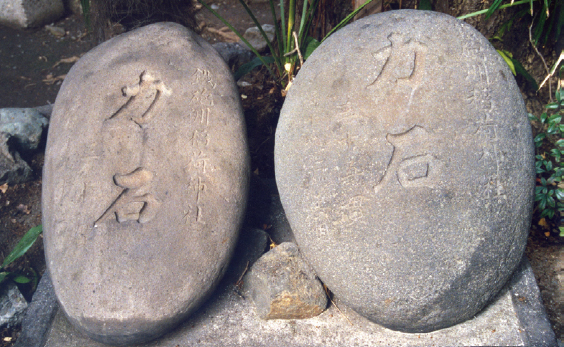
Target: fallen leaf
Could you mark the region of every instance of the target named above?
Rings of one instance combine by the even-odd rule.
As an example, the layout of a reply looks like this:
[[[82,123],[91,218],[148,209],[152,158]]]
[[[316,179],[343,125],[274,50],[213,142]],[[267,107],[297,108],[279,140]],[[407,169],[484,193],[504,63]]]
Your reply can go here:
[[[49,85],[51,85],[58,81],[63,81],[66,76],[66,74],[63,74],[55,77],[54,78],[52,74],[48,74],[43,81],[45,83]]]
[[[549,237],[550,236],[550,232],[546,232],[544,233],[545,237]]]
[[[8,184],[7,183],[3,183],[5,184],[0,185],[0,190],[2,193],[6,193],[6,192],[8,188]]]
[[[7,342],[11,342],[12,341],[12,337],[5,337],[4,336],[3,341]]]
[[[68,58],[63,58],[61,59],[52,66],[52,68],[54,68],[61,64],[68,64],[77,62],[80,58],[77,56],[73,56]]]
[[[45,28],[48,31],[54,36],[60,38],[65,36],[66,34],[66,33],[65,29],[60,27],[48,25],[46,25]]]
[[[548,229],[549,227],[549,226],[545,218],[541,218],[538,223],[538,225],[542,226],[543,228]]]
[[[207,30],[212,33],[223,37],[226,41],[227,42],[237,42],[239,41],[239,37],[228,28],[224,27],[220,29],[219,30],[212,27],[206,27],[206,31]]]

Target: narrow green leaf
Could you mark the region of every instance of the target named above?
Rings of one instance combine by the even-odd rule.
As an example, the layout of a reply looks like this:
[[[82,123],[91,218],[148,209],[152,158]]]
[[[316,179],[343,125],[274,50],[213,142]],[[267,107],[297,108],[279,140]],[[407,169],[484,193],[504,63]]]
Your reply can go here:
[[[241,78],[243,76],[247,74],[257,67],[264,65],[265,61],[267,64],[275,62],[273,57],[263,57],[263,59],[262,60],[257,57],[254,58],[254,59],[240,66],[238,70],[236,71],[234,75],[234,79],[237,80]]]
[[[515,68],[515,72],[520,75],[524,77],[527,80],[530,85],[530,87],[534,89],[534,90],[538,90],[539,89],[538,84],[534,78],[528,72],[518,60],[511,58],[513,64]]]
[[[90,0],[80,0],[80,2],[82,9],[82,14],[85,21],[86,28],[89,30],[91,30],[90,16]]]
[[[272,17],[273,21],[275,24],[276,38],[278,45],[278,52],[270,52],[274,55],[278,55],[279,56],[284,52],[283,43],[283,37],[281,32],[281,28],[278,22],[275,10],[274,2],[273,0],[269,0],[269,3]],[[279,57],[278,60],[280,60],[281,65],[281,61]]]
[[[311,37],[308,37],[306,42],[306,46],[304,54],[304,58],[306,61],[313,52],[321,43],[317,40]]]
[[[529,120],[534,121],[539,121],[539,119],[537,117],[530,113],[528,113],[528,116]]]
[[[321,42],[325,41],[328,37],[336,31],[338,30],[349,22],[355,16],[366,6],[371,2],[374,0],[367,0],[366,2],[346,17],[339,23],[323,38]]]
[[[533,35],[533,41],[536,45],[538,44],[544,28],[547,17],[546,10],[545,12],[544,10],[540,12],[538,21],[535,27]]]
[[[500,50],[496,50],[501,56],[507,64],[509,67],[514,76],[516,75],[515,67],[512,60],[507,54],[508,52]]]
[[[287,29],[287,34],[286,41],[287,39],[286,51],[283,53],[287,53],[293,50],[293,45],[292,32],[294,29],[295,15],[296,0],[289,0],[288,14]]]
[[[556,145],[562,147],[564,147],[564,139],[558,139],[560,140],[556,141]]]
[[[23,255],[33,244],[36,240],[39,235],[42,231],[42,225],[38,225],[38,226],[31,228],[22,238],[14,248],[10,254],[5,258],[1,268],[4,268],[15,260]]]
[[[494,0],[494,1],[490,8],[487,10],[486,15],[486,19],[490,19],[489,18],[494,12],[500,8],[502,1],[503,0]]]
[[[523,0],[519,1],[516,1],[512,3],[503,5],[498,8],[502,9],[514,6],[516,6],[529,3],[531,4],[531,10],[532,8],[532,2],[535,0]],[[462,20],[487,13],[490,10],[488,9],[477,11],[472,13],[457,17],[457,19]]]
[[[285,15],[284,0],[280,0],[279,5],[280,15],[281,17],[280,22],[282,35],[283,45],[283,49],[281,53],[281,54],[285,54],[283,53],[291,50],[286,45],[287,40],[286,35],[286,24]]]
[[[22,284],[26,284],[30,282],[32,280],[22,275],[17,275],[12,278],[12,279],[14,282]]]
[[[0,283],[4,281],[6,277],[11,273],[7,272],[0,272]]]
[[[560,232],[559,235],[560,237],[564,237],[564,227],[559,227]]]
[[[252,11],[248,6],[244,0],[239,0],[239,1],[244,8],[248,15],[249,15],[261,34],[261,35],[267,44],[272,54],[275,54],[275,51],[270,40],[262,28],[262,25],[261,25]],[[276,60],[276,62],[279,73],[280,75],[281,73],[280,69],[282,69],[282,63],[280,59]]]
[[[264,59],[260,53],[238,32],[235,28],[220,15],[214,10],[203,0],[198,0],[202,5],[221,21],[233,32],[240,38],[243,43],[245,43],[258,58],[262,60]],[[272,76],[276,76],[267,64],[263,62]],[[280,68],[277,64],[278,71],[280,72]],[[243,2],[242,0],[239,2]]]

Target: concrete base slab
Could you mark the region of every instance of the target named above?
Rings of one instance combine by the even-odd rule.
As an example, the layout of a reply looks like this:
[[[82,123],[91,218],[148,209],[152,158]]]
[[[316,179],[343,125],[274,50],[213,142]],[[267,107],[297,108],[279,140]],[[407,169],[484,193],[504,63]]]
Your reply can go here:
[[[425,334],[407,334],[386,329],[365,319],[338,301],[317,317],[303,320],[261,320],[257,315],[252,301],[243,297],[235,283],[240,276],[231,269],[210,300],[198,311],[174,331],[157,340],[143,346],[147,347],[230,346],[282,347],[317,346],[458,346],[558,346],[543,306],[538,287],[528,260],[524,258],[514,275],[495,300],[473,319],[452,327]],[[104,345],[91,340],[70,326],[61,310],[57,310],[49,276],[45,275],[42,279],[27,316],[24,320],[22,334],[14,347],[103,347]],[[247,260],[236,256],[230,269],[240,268],[240,263]],[[279,215],[280,211],[271,206],[267,209],[269,214]],[[270,195],[274,202],[277,198],[274,190]]]

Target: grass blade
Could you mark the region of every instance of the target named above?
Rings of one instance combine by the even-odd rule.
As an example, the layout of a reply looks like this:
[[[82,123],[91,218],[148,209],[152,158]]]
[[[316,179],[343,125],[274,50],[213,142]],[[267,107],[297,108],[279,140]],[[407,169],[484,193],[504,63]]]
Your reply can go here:
[[[367,0],[366,2],[346,17],[331,30],[321,41],[321,42],[325,41],[328,37],[336,31],[343,27],[345,25],[359,12],[373,0]]]
[[[286,40],[287,40],[286,51],[283,53],[287,53],[289,52],[293,49],[292,44],[292,32],[294,27],[295,15],[295,9],[296,5],[295,0],[290,0],[289,3],[288,13],[287,34]]]
[[[524,4],[529,3],[531,4],[531,10],[533,1],[537,1],[535,0],[522,0],[520,1],[516,1],[512,3],[508,4],[501,5],[498,9],[502,9],[510,7]],[[457,19],[461,20],[469,18],[483,14],[487,13],[489,9],[486,9],[478,11],[472,13],[457,17]]]
[[[503,0],[495,0],[490,8],[487,10],[486,15],[486,19],[490,19],[489,18],[495,11],[499,9]]]
[[[259,22],[255,16],[252,11],[245,2],[244,0],[239,0],[239,1],[253,21],[257,27],[268,46],[273,55],[275,51],[268,37],[262,28],[262,26]],[[278,69],[280,70],[282,65],[280,60],[275,60]],[[277,57],[276,55],[273,56]]]
[[[14,261],[20,257],[33,245],[37,238],[41,234],[42,230],[42,225],[38,225],[38,226],[31,228],[22,238],[14,248],[10,254],[5,258],[2,264],[2,268],[4,268]]]
[[[273,54],[279,57],[283,51],[283,39],[281,33],[280,26],[278,23],[273,0],[269,0],[269,3],[273,20],[273,23],[275,23],[275,27],[276,37],[278,45],[278,53],[274,52],[270,52]]]
[[[234,75],[234,79],[237,80],[259,66],[264,65],[263,61],[262,61],[257,57],[252,60],[240,66],[238,70],[236,71]],[[264,61],[268,63],[270,63],[274,62],[274,58],[272,57],[264,57]]]
[[[285,0],[280,0],[279,4],[281,17],[281,28],[283,44],[283,50],[282,50],[280,55],[282,55],[290,50],[288,49],[287,45],[286,28],[285,16],[284,1]]]
[[[221,16],[209,6],[208,5],[204,0],[198,0],[198,1],[220,20],[232,31],[240,38],[242,42],[246,44],[251,50],[263,63],[265,65],[272,76],[276,76],[275,75],[268,65],[264,60],[264,58],[246,39],[229,23]]]

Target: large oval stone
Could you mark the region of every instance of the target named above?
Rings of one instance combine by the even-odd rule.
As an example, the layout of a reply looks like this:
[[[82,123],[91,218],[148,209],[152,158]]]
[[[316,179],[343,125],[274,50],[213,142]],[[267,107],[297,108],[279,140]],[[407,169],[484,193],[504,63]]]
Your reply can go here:
[[[215,50],[201,38],[178,24],[162,23],[148,26],[117,37],[97,47],[84,56],[69,72],[56,99],[49,131],[43,179],[43,217],[47,263],[60,306],[74,325],[98,341],[114,344],[139,343],[163,334],[192,312],[208,297],[223,274],[234,248],[246,204],[249,168],[244,121],[238,94],[231,73]]]
[[[276,176],[282,202],[300,249],[326,285],[348,305],[371,320],[388,328],[408,332],[426,332],[450,326],[473,317],[498,293],[521,259],[527,238],[533,204],[534,172],[532,136],[523,101],[510,70],[486,39],[469,25],[444,14],[406,10],[375,15],[350,25],[330,37],[312,54],[299,73],[285,100],[277,130],[275,152]]]

